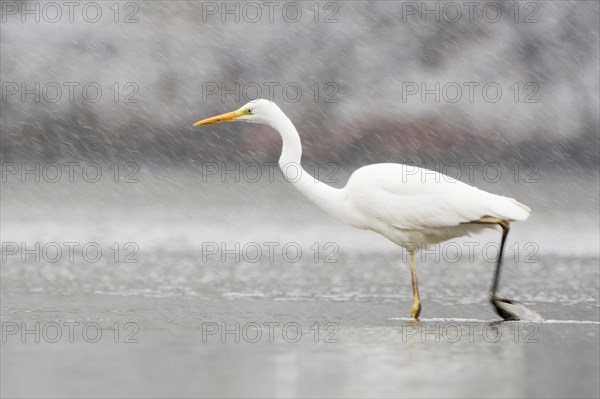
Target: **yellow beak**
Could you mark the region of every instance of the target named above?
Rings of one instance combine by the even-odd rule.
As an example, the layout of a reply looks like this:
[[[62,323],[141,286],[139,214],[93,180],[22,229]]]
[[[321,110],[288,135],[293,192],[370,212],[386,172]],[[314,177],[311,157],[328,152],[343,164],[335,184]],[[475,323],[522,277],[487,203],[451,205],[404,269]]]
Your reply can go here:
[[[204,119],[193,124],[193,126],[198,126],[210,124],[214,124],[224,122],[230,122],[243,115],[243,111],[238,110],[230,112],[219,115]]]

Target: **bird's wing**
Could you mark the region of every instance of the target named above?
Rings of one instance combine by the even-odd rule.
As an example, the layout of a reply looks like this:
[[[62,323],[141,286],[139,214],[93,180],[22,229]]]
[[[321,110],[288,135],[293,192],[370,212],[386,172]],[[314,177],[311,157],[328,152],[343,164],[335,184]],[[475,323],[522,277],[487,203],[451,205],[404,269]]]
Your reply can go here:
[[[361,168],[352,175],[347,187],[354,205],[368,218],[375,219],[401,229],[418,230],[433,228],[450,227],[478,220],[484,216],[489,216],[512,220],[525,220],[529,214],[530,209],[511,198],[491,194],[434,171],[397,164],[377,164]]]

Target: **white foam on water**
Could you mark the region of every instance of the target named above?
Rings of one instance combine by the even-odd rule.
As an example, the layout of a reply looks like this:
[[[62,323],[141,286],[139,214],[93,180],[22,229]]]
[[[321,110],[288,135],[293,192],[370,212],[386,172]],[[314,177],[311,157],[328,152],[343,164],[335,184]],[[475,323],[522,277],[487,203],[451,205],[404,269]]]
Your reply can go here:
[[[449,322],[492,322],[493,320],[492,321],[488,320],[472,319],[460,318],[420,318],[419,321],[432,322],[438,321]],[[413,321],[414,319],[412,318],[404,317],[401,317],[397,318],[387,318],[387,320],[394,321]]]
[[[488,323],[502,321],[500,320],[486,320],[478,319],[456,318],[422,318],[418,321],[431,322],[464,322],[462,323],[471,322]],[[596,325],[600,325],[600,321],[576,320],[544,320],[539,322],[541,324],[581,324]],[[404,317],[398,318],[387,318],[387,320],[392,321],[412,321],[415,319]],[[531,322],[529,321],[521,320],[520,322]]]

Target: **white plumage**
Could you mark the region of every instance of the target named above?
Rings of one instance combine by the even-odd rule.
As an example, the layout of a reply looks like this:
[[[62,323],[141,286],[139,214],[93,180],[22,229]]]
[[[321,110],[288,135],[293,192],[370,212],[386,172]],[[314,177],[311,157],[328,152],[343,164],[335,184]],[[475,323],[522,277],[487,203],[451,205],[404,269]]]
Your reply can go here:
[[[344,189],[344,202],[348,203],[350,218],[342,221],[357,227],[372,230],[383,235],[395,243],[408,249],[406,243],[412,245],[417,244],[419,248],[457,237],[478,232],[482,229],[491,226],[484,224],[468,224],[487,216],[514,221],[527,219],[531,209],[511,198],[496,195],[483,191],[437,172],[400,164],[383,163],[362,167],[353,173]]]
[[[358,228],[371,230],[380,234],[406,249],[410,256],[414,300],[411,314],[414,319],[418,318],[421,308],[413,253],[429,245],[478,232],[485,228],[501,226],[503,231],[502,244],[492,288],[491,301],[498,313],[505,319],[518,319],[517,315],[506,306],[519,303],[494,296],[498,285],[503,248],[510,222],[527,219],[531,209],[511,198],[492,194],[436,172],[400,164],[386,163],[370,165],[359,169],[353,173],[345,187],[340,189],[329,186],[315,179],[301,167],[302,146],[296,128],[279,107],[269,100],[254,100],[235,111],[196,122],[194,126],[233,121],[244,121],[269,125],[280,133],[283,143],[279,164],[286,179],[318,206],[341,221]]]

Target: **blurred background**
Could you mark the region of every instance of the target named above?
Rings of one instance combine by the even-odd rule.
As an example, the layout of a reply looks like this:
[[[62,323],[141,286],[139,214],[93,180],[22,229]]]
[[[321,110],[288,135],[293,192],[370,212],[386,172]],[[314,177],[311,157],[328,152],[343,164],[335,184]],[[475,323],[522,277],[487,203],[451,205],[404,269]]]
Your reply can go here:
[[[307,159],[351,163],[436,159],[513,157],[597,167],[599,94],[598,3],[594,1],[566,2],[480,2],[473,5],[418,2],[320,2],[312,5],[280,2],[275,5],[186,1],[122,2],[112,8],[80,5],[72,9],[48,7],[42,2],[17,2],[14,12],[10,2],[4,5],[2,32],[2,155],[4,159],[116,158],[161,163],[232,159],[276,160],[280,137],[257,126],[218,127],[219,136],[190,127],[199,118],[233,109],[259,96],[275,100],[297,125],[305,145]]]
[[[0,1],[0,45],[1,105],[0,119],[2,267],[0,277],[2,344],[0,373],[3,397],[597,397],[600,393],[600,231],[599,203],[600,119],[599,3],[595,1],[451,2],[376,1],[268,2],[159,1],[76,2]],[[232,110],[259,96],[275,101],[295,124],[303,141],[305,168],[324,182],[341,187],[355,168],[374,162],[409,163],[440,171],[493,193],[514,197],[532,208],[531,218],[511,228],[501,287],[503,296],[519,300],[545,317],[545,324],[499,323],[487,300],[495,259],[482,248],[499,240],[497,232],[456,240],[418,259],[423,321],[416,326],[408,321],[412,295],[409,270],[402,250],[374,233],[353,229],[330,218],[287,183],[275,165],[282,147],[279,135],[269,127],[238,123],[192,128],[195,121]],[[236,325],[264,328],[259,343],[205,335],[207,325],[236,330]],[[298,323],[304,332],[299,343],[290,343],[277,328],[274,342],[268,341],[265,323]],[[98,323],[103,338],[93,343],[79,333],[69,342],[65,323]],[[63,326],[63,337],[53,344],[44,331],[52,322]],[[292,259],[280,250],[289,244],[301,249],[302,257]],[[442,334],[448,324],[463,331],[457,341]],[[278,245],[274,257],[268,257],[267,242]],[[99,257],[81,250],[87,246],[100,249]],[[131,330],[138,342],[124,342]],[[66,243],[77,245],[71,258]],[[336,342],[324,342],[333,330]]]

